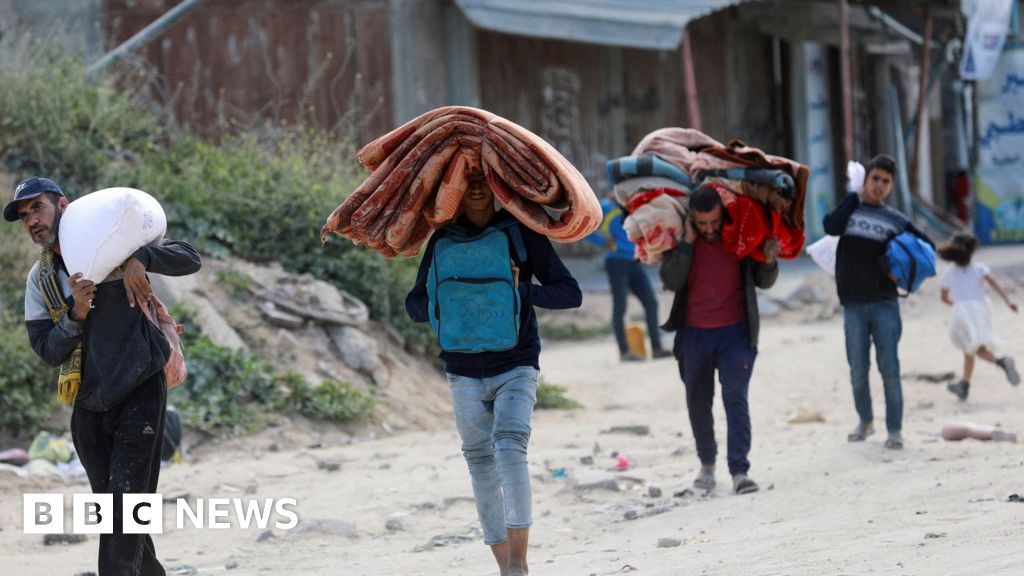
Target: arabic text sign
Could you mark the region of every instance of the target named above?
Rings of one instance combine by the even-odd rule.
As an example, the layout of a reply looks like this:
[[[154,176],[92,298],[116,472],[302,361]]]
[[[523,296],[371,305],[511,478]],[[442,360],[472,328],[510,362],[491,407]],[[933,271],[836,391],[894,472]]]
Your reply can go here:
[[[994,73],[986,80],[978,83],[978,135],[979,153],[975,184],[977,203],[976,232],[983,241],[1024,241],[1024,43],[1006,47]]]

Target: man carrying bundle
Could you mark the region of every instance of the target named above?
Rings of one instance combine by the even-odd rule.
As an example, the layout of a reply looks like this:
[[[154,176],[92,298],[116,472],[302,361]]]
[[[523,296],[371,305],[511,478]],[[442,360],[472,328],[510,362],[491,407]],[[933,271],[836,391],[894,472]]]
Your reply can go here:
[[[502,576],[524,576],[528,573],[527,552],[529,529],[532,523],[532,498],[527,462],[527,451],[539,374],[540,341],[534,306],[550,309],[579,308],[583,296],[577,283],[556,254],[549,239],[521,224],[509,211],[496,212],[493,192],[480,169],[472,170],[456,222],[436,231],[427,244],[415,284],[405,300],[408,314],[415,322],[431,322],[440,344],[464,455],[469,468],[478,513],[486,542],[491,548]]]
[[[83,278],[79,272],[70,276],[62,258],[58,230],[68,200],[53,180],[34,177],[17,184],[14,199],[4,207],[6,221],[20,221],[34,243],[43,248],[41,257],[28,274],[25,299],[25,319],[30,342],[35,352],[49,364],[60,367],[58,394],[63,403],[74,404],[70,427],[76,449],[94,493],[113,493],[113,534],[100,534],[99,576],[157,576],[165,574],[149,535],[122,533],[122,495],[126,493],[155,493],[159,474],[166,399],[164,368],[171,354],[168,341],[158,327],[143,312],[153,297],[146,272],[177,276],[196,273],[201,265],[200,256],[189,244],[164,240],[137,249],[123,266],[98,284]]]
[[[759,318],[755,288],[769,289],[777,280],[779,243],[775,238],[769,238],[762,243],[763,262],[747,257],[740,260],[723,245],[721,232],[727,215],[715,185],[703,185],[689,197],[690,216],[686,219],[684,237],[675,250],[665,253],[660,273],[664,286],[676,293],[669,319],[662,328],[676,332],[674,351],[686,390],[687,408],[701,468],[694,482],[696,488],[709,491],[715,487],[715,464],[717,452],[712,411],[715,389],[715,372],[718,371],[728,428],[728,463],[735,493],[742,494],[758,491],[758,485],[747,475],[750,465],[747,458],[751,445],[751,426],[747,399],[749,383],[757,350]]]

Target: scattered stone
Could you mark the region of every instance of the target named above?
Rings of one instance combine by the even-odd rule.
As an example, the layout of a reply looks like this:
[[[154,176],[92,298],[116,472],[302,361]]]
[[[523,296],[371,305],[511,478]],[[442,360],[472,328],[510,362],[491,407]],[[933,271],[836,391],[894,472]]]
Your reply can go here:
[[[787,423],[791,424],[812,423],[822,423],[827,422],[820,411],[805,407],[806,406],[798,406],[790,415],[787,419]]]
[[[585,484],[577,484],[576,489],[580,491],[601,490],[606,490],[614,492],[619,492],[621,489],[617,482],[613,478]]]
[[[586,465],[593,465],[594,461],[593,456],[588,455],[580,458],[580,460],[581,464]]]
[[[269,445],[268,450],[268,451],[273,452],[278,452],[280,449],[280,445],[276,442],[274,442]]]
[[[86,572],[76,573],[75,576],[96,576],[98,575],[94,572],[89,571],[91,572]]]
[[[231,570],[235,569],[239,567],[239,563],[235,560],[231,560],[226,563],[225,566],[226,569]]]
[[[449,508],[453,505],[459,503],[463,503],[474,504],[475,502],[474,497],[462,496],[455,497],[448,497],[443,500],[440,507],[443,511]]]
[[[635,571],[639,570],[638,569],[632,565],[626,564],[620,570],[621,573],[627,573]]]
[[[179,302],[187,302],[196,312],[195,320],[203,335],[208,337],[214,344],[236,350],[250,350],[238,333],[218,311],[211,301],[200,293],[197,280],[192,276],[172,277],[154,274],[149,276],[154,291],[169,308]]]
[[[902,378],[905,380],[914,379],[912,380],[922,381],[939,384],[952,380],[956,377],[956,373],[952,371],[948,371],[944,372],[933,372],[929,373],[925,372],[911,372],[903,374]]]
[[[601,453],[601,448],[599,444],[595,440],[595,442],[592,449],[592,454],[596,455]]]
[[[406,527],[404,523],[400,518],[396,517],[392,517],[387,520],[385,526],[387,530],[392,532],[405,531]]]
[[[275,538],[274,534],[271,530],[267,529],[260,532],[256,537],[254,541],[257,543],[266,542]]]
[[[483,536],[482,532],[479,528],[473,527],[460,533],[445,534],[432,537],[425,545],[415,548],[413,552],[421,552],[431,550],[435,548],[471,542],[479,539]]]
[[[650,485],[648,488],[648,496],[652,498],[658,498],[662,497],[662,489],[655,485]]]
[[[690,498],[695,497],[695,493],[691,489],[687,488],[673,494],[673,497],[678,498]]]
[[[330,330],[330,338],[341,360],[352,369],[365,372],[373,372],[380,364],[380,356],[379,345],[377,341],[360,330],[350,326],[342,326]]]
[[[929,532],[925,534],[925,539],[934,539],[943,538],[947,536],[947,533],[943,532],[939,533],[933,532]]]
[[[265,301],[259,304],[259,309],[263,317],[269,324],[291,330],[302,328],[306,322],[303,317],[279,309],[273,302]]]
[[[686,447],[678,447],[671,455],[677,457],[685,455],[686,451]]]
[[[88,538],[82,534],[46,534],[43,538],[43,542],[44,546],[48,546],[60,544],[77,544],[85,542]]]
[[[349,538],[353,539],[358,537],[358,531],[355,524],[341,520],[326,518],[306,518],[299,521],[298,525],[290,532],[296,534],[316,533]]]
[[[253,270],[253,279],[248,288],[256,297],[271,302],[278,308],[286,312],[323,324],[346,325],[365,325],[369,318],[368,309],[362,301],[348,293],[326,282],[318,280],[307,274],[299,275],[284,273],[280,267],[272,267]]]
[[[669,505],[653,506],[639,511],[635,510],[629,510],[624,515],[625,520],[633,520],[650,517],[668,512],[676,505],[674,504],[667,504]]]
[[[917,409],[930,409],[934,407],[934,402],[930,400],[920,400],[917,404]]]
[[[683,542],[677,538],[658,538],[657,548],[672,548],[680,546]]]
[[[317,468],[321,470],[325,470],[329,472],[333,472],[338,471],[341,467],[341,463],[337,461],[333,460],[326,459],[324,460],[317,460]]]
[[[646,425],[629,425],[627,426],[614,426],[609,429],[601,432],[604,434],[614,434],[618,433],[623,434],[632,434],[640,436],[645,436],[650,434],[650,427]]]
[[[187,498],[191,495],[189,492],[183,489],[171,489],[163,492],[162,500],[166,503],[174,503],[178,500]]]
[[[1024,496],[1023,496],[1016,494],[1011,494],[1008,498],[1007,502],[1020,502],[1024,503]]]

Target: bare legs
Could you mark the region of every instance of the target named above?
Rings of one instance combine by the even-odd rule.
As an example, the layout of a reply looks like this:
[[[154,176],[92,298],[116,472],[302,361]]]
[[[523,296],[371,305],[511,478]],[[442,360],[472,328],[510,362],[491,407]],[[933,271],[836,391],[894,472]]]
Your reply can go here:
[[[528,576],[527,558],[529,534],[529,528],[507,528],[508,538],[505,542],[490,546],[499,568],[501,576]]]
[[[528,571],[527,558],[529,534],[529,528],[508,528],[508,535],[509,552],[508,571],[508,576],[528,576]]]

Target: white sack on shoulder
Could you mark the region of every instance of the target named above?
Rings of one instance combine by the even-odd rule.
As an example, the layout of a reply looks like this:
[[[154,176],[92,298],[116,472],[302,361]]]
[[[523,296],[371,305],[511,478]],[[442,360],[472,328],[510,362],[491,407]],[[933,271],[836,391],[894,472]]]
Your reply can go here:
[[[166,231],[166,216],[158,201],[150,195],[142,191],[130,188],[107,188],[84,196],[70,203],[61,217],[59,228],[59,238],[62,257],[70,274],[83,273],[83,278],[99,283],[137,250],[164,235]]]

